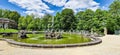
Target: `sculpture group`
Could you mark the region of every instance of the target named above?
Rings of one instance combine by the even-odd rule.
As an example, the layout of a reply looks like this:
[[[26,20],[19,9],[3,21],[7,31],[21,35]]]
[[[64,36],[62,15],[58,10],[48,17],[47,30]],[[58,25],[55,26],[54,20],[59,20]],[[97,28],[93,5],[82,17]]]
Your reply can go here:
[[[62,37],[62,33],[56,32],[54,30],[52,31],[47,31],[45,34],[45,38],[48,39],[61,39]]]

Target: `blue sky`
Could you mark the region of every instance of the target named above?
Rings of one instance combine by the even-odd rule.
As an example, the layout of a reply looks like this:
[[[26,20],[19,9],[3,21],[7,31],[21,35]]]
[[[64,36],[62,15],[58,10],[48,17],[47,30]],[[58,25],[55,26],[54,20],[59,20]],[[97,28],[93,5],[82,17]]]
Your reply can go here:
[[[57,13],[55,12],[59,12],[64,9],[67,8],[73,9],[75,13],[80,11],[84,11],[84,9],[92,9],[94,11],[98,8],[105,10],[108,10],[109,8],[108,9],[109,5],[114,1],[112,0],[0,0],[0,8],[3,9],[13,10],[18,12],[22,15],[30,14],[34,14],[38,16],[42,16],[46,13],[49,13],[54,15],[55,14]]]

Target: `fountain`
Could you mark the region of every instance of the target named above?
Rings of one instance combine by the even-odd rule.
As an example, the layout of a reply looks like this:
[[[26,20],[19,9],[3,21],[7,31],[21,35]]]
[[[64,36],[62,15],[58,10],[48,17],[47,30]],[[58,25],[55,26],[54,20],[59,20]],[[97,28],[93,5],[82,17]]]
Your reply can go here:
[[[47,39],[61,39],[62,38],[62,34],[59,33],[54,31],[54,30],[50,31],[51,32],[48,31],[46,32],[45,37]]]
[[[60,30],[54,28],[54,18],[52,18],[52,23],[51,21],[50,25],[48,24],[48,29],[45,29],[45,32],[41,32],[37,31],[28,32],[24,30],[21,30],[18,34],[18,35],[15,34],[10,37],[11,38],[5,38],[7,39],[3,38],[3,39],[9,43],[12,44],[20,46],[29,47],[34,47],[49,48],[57,48],[68,47],[72,47],[85,46],[97,44],[102,42],[102,40],[93,36],[89,35],[91,36],[87,36],[86,34],[90,34],[88,32],[83,30],[84,31],[79,32],[77,29],[77,31],[73,29],[70,30],[66,32],[65,31],[60,29]],[[19,35],[19,39],[18,37]],[[50,29],[49,27],[50,26]]]
[[[55,32],[55,30],[53,29],[53,25],[54,25],[54,17],[52,18],[52,25],[51,26],[52,26],[52,28],[50,32],[49,27],[48,27],[48,31],[46,31],[45,36],[46,39],[61,39],[62,38],[62,34],[58,32]],[[49,25],[48,26],[49,26]]]

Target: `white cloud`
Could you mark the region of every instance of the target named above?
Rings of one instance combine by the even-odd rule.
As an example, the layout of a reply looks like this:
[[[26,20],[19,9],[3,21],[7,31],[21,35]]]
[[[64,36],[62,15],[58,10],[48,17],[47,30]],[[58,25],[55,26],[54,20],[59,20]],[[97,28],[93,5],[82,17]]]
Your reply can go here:
[[[54,13],[54,11],[49,9],[53,9],[47,5],[49,4],[45,4],[43,1],[47,2],[51,4],[56,6],[61,7],[63,6],[63,9],[68,8],[73,9],[75,13],[79,11],[81,11],[85,9],[91,9],[95,11],[98,7],[99,9],[99,3],[98,3],[93,0],[67,0],[69,1],[65,0],[42,0],[44,1],[41,0],[9,0],[9,2],[16,4],[22,8],[26,9],[27,10],[23,13],[29,14],[33,14],[36,15],[40,17],[44,15],[46,13]]]
[[[100,6],[97,6],[93,7],[89,7],[86,9],[92,9],[90,10],[96,11],[99,7]]]
[[[60,7],[65,5],[65,4],[67,0],[43,0],[49,3]]]
[[[45,3],[44,3],[40,0],[9,0],[9,2],[16,4],[21,7],[27,10],[26,12],[25,10],[25,13],[30,14],[39,15],[39,17],[44,15],[46,13],[53,13],[55,11],[51,10],[50,9]]]
[[[41,17],[44,16],[44,13],[37,12],[33,11],[25,11],[27,12],[23,12],[29,15],[33,14],[37,17]]]
[[[98,7],[99,9],[99,3],[96,2],[92,0],[70,0],[65,4],[64,8],[68,8],[72,9],[76,12],[81,11],[83,9],[91,9],[95,11]]]

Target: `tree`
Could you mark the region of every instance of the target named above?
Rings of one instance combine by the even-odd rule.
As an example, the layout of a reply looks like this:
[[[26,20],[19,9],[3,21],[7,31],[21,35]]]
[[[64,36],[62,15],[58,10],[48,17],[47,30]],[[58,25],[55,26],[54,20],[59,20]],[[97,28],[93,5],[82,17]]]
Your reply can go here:
[[[26,29],[27,27],[26,21],[24,16],[22,16],[19,18],[18,25],[18,29]]]
[[[17,18],[20,18],[20,14],[16,11],[13,11],[0,9],[0,17],[3,18],[7,18],[13,20],[14,20],[17,24],[19,19]]]
[[[62,25],[60,21],[62,18],[61,14],[58,12],[57,12],[55,17],[54,18],[54,29],[61,29],[61,25]]]
[[[113,16],[118,16],[120,13],[120,0],[114,0],[114,2],[108,7],[110,8],[109,12],[111,12]]]
[[[62,26],[61,24],[61,28],[65,30],[66,31],[72,29],[76,29],[76,24],[77,26],[76,22],[76,18],[75,18],[73,10],[71,9],[65,8],[67,9],[64,9],[61,13],[61,17],[62,15],[61,21],[60,19]]]
[[[34,23],[33,24],[34,20],[33,22],[34,18],[32,15],[27,15],[25,19],[26,23],[26,26],[28,30],[32,27],[27,26],[32,23],[33,25]]]
[[[116,30],[120,29],[120,22],[119,24],[120,20],[120,0],[114,0],[114,2],[109,6],[110,10],[109,11],[111,14],[111,18],[115,20],[114,22],[116,23],[116,29],[115,27]]]
[[[79,20],[84,19],[84,11],[81,11],[76,14],[76,18]]]
[[[77,20],[77,30],[82,30],[83,29],[83,25],[85,21],[83,20],[84,18],[84,14],[83,16],[84,12],[85,11],[81,11],[79,12],[75,15]]]
[[[94,24],[96,24],[95,28],[97,28],[97,30],[96,31],[100,31],[103,30],[105,26],[106,27],[106,16],[107,16],[107,11],[101,10],[101,9],[98,9],[95,11],[95,16],[94,16],[95,18],[93,18],[93,21],[94,21],[93,26],[94,26]],[[94,31],[95,31],[95,30]]]
[[[0,17],[2,17],[2,11],[4,10],[0,9]]]
[[[94,18],[94,12],[92,10],[88,9],[83,12],[83,11],[78,12],[76,16],[78,17],[76,18],[80,21],[79,22],[77,26],[77,29],[82,30],[91,30],[91,29],[93,25],[92,23],[93,23],[92,19]]]
[[[35,18],[33,21],[33,27],[34,25],[33,30],[41,30],[42,29],[41,25],[41,21],[40,18]]]
[[[18,12],[14,11],[9,11],[8,16],[5,18],[8,18],[17,22],[17,24],[20,17],[20,14]]]
[[[35,26],[36,28],[35,24],[35,20],[33,20],[28,24],[27,29],[30,30],[35,30]]]
[[[9,10],[3,10],[2,15],[3,18],[8,18],[9,15],[11,11]]]
[[[44,29],[48,29],[48,24],[50,24],[52,20],[52,16],[49,14],[45,14],[42,18],[42,28]]]

